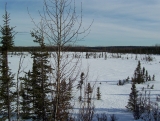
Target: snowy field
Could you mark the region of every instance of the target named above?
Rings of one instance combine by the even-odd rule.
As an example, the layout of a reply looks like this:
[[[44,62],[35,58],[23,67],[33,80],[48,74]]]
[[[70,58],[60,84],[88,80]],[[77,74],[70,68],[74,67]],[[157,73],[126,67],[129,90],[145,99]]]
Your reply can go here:
[[[136,84],[137,89],[140,90],[144,87],[146,88],[148,84],[151,85],[155,84],[154,85],[154,89],[151,90],[151,99],[153,102],[156,101],[156,97],[160,92],[160,56],[158,55],[151,55],[152,59],[154,60],[149,62],[145,60],[142,59],[147,55],[123,54],[119,54],[122,56],[119,58],[114,57],[111,53],[107,53],[107,59],[102,58],[98,58],[98,52],[96,58],[91,57],[88,59],[85,58],[85,53],[79,53],[81,56],[81,71],[86,72],[89,67],[88,82],[89,82],[94,85],[95,83],[95,92],[93,93],[94,99],[93,97],[95,108],[95,113],[115,114],[118,119],[118,121],[134,121],[134,119],[132,113],[127,111],[125,107],[127,104],[131,90],[131,84],[129,83],[122,86],[118,86],[117,84],[119,80],[123,80],[127,78],[129,76],[130,80],[133,77],[134,71],[137,66],[139,59],[141,62],[141,67],[145,67],[146,70],[148,70],[148,74],[152,76],[154,73],[155,77],[155,81],[151,81],[147,82],[144,84]],[[12,57],[9,55],[10,66],[11,70],[13,73],[17,73],[20,56],[14,55]],[[25,53],[28,55],[24,57],[23,68],[26,71],[32,68],[32,60],[29,54]],[[102,96],[100,100],[96,100],[96,87],[100,87],[100,91]],[[75,95],[74,99],[75,103],[75,108],[78,104],[78,98],[75,91]],[[135,60],[135,59],[137,55],[137,60]]]

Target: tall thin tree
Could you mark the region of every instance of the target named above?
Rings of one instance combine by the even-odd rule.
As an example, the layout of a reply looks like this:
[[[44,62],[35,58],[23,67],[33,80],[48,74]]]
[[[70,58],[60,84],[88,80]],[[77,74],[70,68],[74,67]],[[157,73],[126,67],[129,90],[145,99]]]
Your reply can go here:
[[[47,120],[51,120],[51,116],[50,116],[52,100],[48,98],[48,95],[51,95],[52,91],[52,90],[50,87],[49,75],[51,68],[49,60],[49,54],[46,50],[45,44],[44,41],[44,33],[45,25],[42,20],[39,24],[39,25],[41,29],[37,30],[33,30],[31,33],[31,36],[34,37],[34,42],[38,43],[40,47],[40,50],[35,52],[32,52],[33,64],[32,70],[29,76],[31,78],[27,78],[30,80],[26,80],[26,78],[22,79],[24,80],[24,86],[22,94],[23,94],[23,106],[26,106],[25,100],[24,100],[27,96],[30,97],[29,100],[28,104],[32,106],[29,107],[29,110],[35,114],[29,116],[33,118],[33,119],[45,121]],[[28,87],[29,86],[31,87]]]
[[[55,121],[57,121],[57,118],[59,118],[59,114],[63,111],[60,107],[61,103],[61,98],[63,98],[60,92],[62,87],[61,85],[63,80],[67,81],[67,85],[69,85],[69,79],[73,83],[76,79],[78,75],[75,70],[78,68],[78,61],[74,61],[73,65],[73,59],[67,59],[64,51],[68,51],[67,50],[66,46],[70,44],[71,45],[75,43],[75,42],[84,38],[89,32],[90,26],[90,24],[88,28],[84,29],[82,25],[82,7],[79,14],[80,15],[76,14],[75,0],[44,0],[44,6],[43,13],[40,13],[40,15],[46,25],[46,31],[44,31],[45,35],[48,40],[49,44],[54,47],[55,47],[55,53],[51,53],[53,54],[54,62],[52,66],[55,69],[54,72],[55,90],[55,110],[54,117]],[[38,29],[40,29],[40,27],[36,24],[34,20],[32,19]],[[82,35],[80,39],[79,35]],[[79,60],[78,57],[77,60]]]
[[[80,76],[80,80],[78,84],[77,89],[81,90],[80,91],[79,101],[82,101],[82,86],[84,82],[84,73],[82,72]]]
[[[50,86],[49,79],[48,75],[49,75],[51,68],[49,61],[49,54],[46,50],[44,40],[44,32],[43,34],[44,25],[42,21],[41,20],[40,25],[42,29],[38,30],[33,30],[35,31],[31,32],[32,37],[33,37],[36,39],[33,41],[39,44],[41,49],[40,50],[39,52],[35,52],[34,51],[33,56],[35,56],[36,62],[36,69],[37,75],[34,81],[35,81],[36,85],[36,88],[34,89],[36,94],[35,99],[34,107],[33,108],[35,109],[35,113],[36,113],[38,118],[44,121],[47,120],[48,115],[49,117],[49,112],[50,112],[49,108],[51,104],[51,102],[46,95],[51,94],[52,90],[48,87]]]
[[[13,31],[14,27],[10,27],[10,15],[7,11],[7,3],[5,6],[5,14],[3,16],[4,22],[3,26],[0,26],[0,31],[2,36],[0,37],[2,46],[1,55],[2,56],[1,61],[0,72],[1,70],[0,78],[1,82],[0,91],[0,107],[1,111],[6,113],[8,115],[4,116],[3,114],[2,118],[6,118],[10,121],[11,121],[11,114],[13,110],[14,106],[13,108],[12,102],[14,101],[15,95],[15,94],[11,88],[15,86],[15,83],[13,82],[14,76],[11,72],[8,65],[8,54],[9,50],[11,50],[14,44],[14,42],[13,40],[16,33]]]

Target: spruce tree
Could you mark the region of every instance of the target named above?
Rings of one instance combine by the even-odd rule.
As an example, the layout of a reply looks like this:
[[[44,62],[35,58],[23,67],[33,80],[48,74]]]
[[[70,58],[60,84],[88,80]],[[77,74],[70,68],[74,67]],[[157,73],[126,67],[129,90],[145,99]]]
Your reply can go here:
[[[142,71],[141,69],[142,79],[142,83],[145,83],[146,82],[145,75],[145,67],[143,67]]]
[[[85,91],[87,98],[86,96],[87,100],[88,108],[90,106],[91,100],[92,88],[90,84],[91,83],[88,83],[86,89],[86,91]]]
[[[140,109],[140,102],[138,102],[138,92],[136,88],[135,82],[132,81],[131,93],[130,93],[127,106],[126,107],[127,109],[133,112],[133,115],[136,120],[139,119],[141,114]]]
[[[148,71],[146,69],[145,77],[147,83],[148,80]]]
[[[134,112],[135,110],[136,112],[136,108],[138,104],[138,92],[136,88],[135,82],[132,82],[131,94],[130,92],[129,97],[128,103],[126,107],[127,109]]]
[[[145,74],[145,67],[143,67],[143,77]]]
[[[29,71],[25,73],[25,76],[20,78],[21,82],[22,82],[21,87],[20,95],[22,98],[21,102],[20,103],[22,107],[21,106],[22,115],[21,115],[23,119],[28,119],[30,118],[35,119],[36,114],[35,116],[34,113],[35,115],[35,101],[36,93],[35,93],[36,91],[34,90],[38,90],[36,88],[37,70],[36,60],[34,56],[32,56],[33,60],[32,71],[29,70]]]
[[[79,101],[82,101],[82,86],[84,82],[84,73],[82,72],[80,76],[80,80],[78,84],[77,89],[80,89],[80,92]]]
[[[151,76],[149,74],[148,79],[148,81],[151,81]]]
[[[152,76],[152,81],[155,81],[155,75]]]
[[[32,118],[30,113],[31,109],[30,103],[32,98],[30,94],[31,89],[32,85],[28,82],[31,81],[31,74],[29,70],[28,73],[25,74],[25,76],[20,78],[21,82],[22,82],[20,86],[20,93],[21,99],[22,99],[20,103],[21,107],[20,111],[21,109],[21,118],[26,120]]]
[[[138,64],[134,72],[133,82],[134,81],[136,83],[141,84],[139,83],[144,83],[144,79],[143,72],[141,68],[141,64],[139,60],[138,63]]]
[[[101,98],[100,87],[97,87],[97,100],[100,100]]]
[[[91,87],[90,83],[87,83],[87,85],[85,85],[85,88],[84,101],[81,102],[81,104],[79,112],[78,120],[81,121],[92,121],[93,120],[94,112],[94,105],[92,100],[91,99],[93,91],[92,87]]]
[[[49,54],[46,50],[45,46],[44,41],[43,31],[41,29],[36,31],[31,32],[32,37],[33,37],[36,39],[33,41],[39,44],[41,49],[39,50],[41,51],[32,53],[33,58],[34,56],[35,71],[34,69],[32,73],[33,77],[32,80],[35,84],[34,85],[35,87],[33,88],[34,96],[33,105],[33,109],[37,119],[43,120],[43,121],[47,120],[47,118],[49,114],[50,110],[50,106],[52,103],[52,101],[48,99],[47,95],[51,94],[52,92],[51,88],[50,87],[49,78],[48,76],[50,72],[51,68],[48,58],[49,58]]]
[[[2,44],[1,51],[1,57],[0,74],[1,72],[0,77],[1,82],[0,89],[0,110],[5,113],[7,114],[2,116],[2,120],[8,119],[10,121],[11,119],[11,113],[13,112],[14,106],[13,107],[12,102],[14,102],[15,96],[15,94],[11,88],[15,86],[15,83],[13,82],[14,76],[9,68],[8,63],[8,51],[11,50],[14,44],[13,38],[14,39],[15,32],[13,31],[14,27],[10,27],[10,15],[7,11],[5,5],[5,14],[3,16],[4,22],[3,26],[0,26],[0,31],[2,36],[0,37],[1,41],[0,43]]]
[[[60,91],[59,94],[60,92],[59,104],[58,111],[59,109],[58,114],[58,118],[57,116],[58,121],[63,121],[65,119],[69,119],[70,115],[70,111],[69,113],[70,109],[71,109],[73,108],[70,101],[72,98],[73,97],[71,93],[72,91],[73,86],[71,85],[73,84],[72,81],[73,80],[65,80],[65,79],[61,81],[60,87]]]
[[[34,42],[38,43],[40,45],[40,49],[37,53],[36,51],[31,53],[33,60],[33,62],[32,71],[27,74],[28,79],[26,78],[23,79],[23,86],[24,84],[21,94],[22,94],[23,102],[22,101],[23,106],[22,109],[24,109],[26,105],[26,103],[31,106],[27,107],[27,111],[33,112],[33,115],[29,113],[27,115],[33,119],[34,120],[40,120],[45,121],[52,117],[51,114],[51,105],[53,104],[53,100],[49,99],[47,95],[51,95],[53,91],[50,87],[51,87],[51,84],[49,79],[49,75],[51,68],[50,64],[49,63],[49,54],[46,50],[44,42],[43,30],[42,32],[41,30],[37,31],[39,30],[31,32],[31,36],[35,38]],[[27,97],[29,99],[27,103],[26,100]],[[25,111],[26,110],[22,111],[25,112]],[[23,116],[26,117],[26,115]]]

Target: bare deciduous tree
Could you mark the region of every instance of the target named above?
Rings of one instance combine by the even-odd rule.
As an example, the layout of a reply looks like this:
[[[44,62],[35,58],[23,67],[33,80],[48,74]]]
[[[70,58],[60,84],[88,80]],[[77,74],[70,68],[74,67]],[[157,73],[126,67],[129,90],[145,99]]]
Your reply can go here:
[[[45,32],[44,30],[45,37],[48,41],[51,46],[55,47],[55,53],[51,53],[54,59],[54,61],[52,65],[54,69],[53,74],[54,89],[54,104],[55,102],[54,109],[54,115],[53,117],[55,121],[56,121],[61,118],[60,117],[59,113],[60,114],[64,111],[61,107],[62,102],[64,101],[61,101],[62,96],[61,92],[63,92],[61,88],[62,82],[64,85],[64,80],[66,85],[66,86],[73,85],[73,83],[76,79],[79,74],[79,71],[77,71],[78,66],[79,62],[79,58],[78,57],[76,61],[72,58],[70,59],[65,56],[67,49],[67,45],[71,45],[80,40],[84,38],[89,32],[91,24],[85,30],[82,25],[82,3],[81,6],[81,10],[79,14],[78,15],[76,11],[75,0],[44,0],[44,4],[43,13],[39,12],[40,15],[45,24]],[[42,30],[41,29],[31,17],[32,20],[36,27],[40,30]],[[67,88],[66,91],[68,91]],[[78,36],[80,35],[81,37]]]

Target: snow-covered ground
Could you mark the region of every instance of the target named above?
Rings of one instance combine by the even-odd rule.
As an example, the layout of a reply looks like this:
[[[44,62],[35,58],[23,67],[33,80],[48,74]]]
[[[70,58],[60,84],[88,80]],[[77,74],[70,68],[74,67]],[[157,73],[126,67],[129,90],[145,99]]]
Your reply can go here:
[[[148,74],[152,76],[154,73],[155,77],[155,81],[151,81],[147,82],[144,84],[136,84],[137,89],[140,90],[144,87],[146,88],[148,84],[150,85],[154,84],[154,89],[151,90],[151,98],[154,102],[155,100],[157,95],[160,94],[160,73],[159,69],[160,65],[160,56],[158,55],[150,55],[153,57],[153,61],[149,62],[143,59],[146,55],[125,54],[121,54],[121,58],[114,58],[111,53],[107,53],[107,59],[101,58],[95,58],[91,57],[88,59],[85,58],[85,53],[80,53],[78,54],[83,55],[81,61],[81,71],[86,72],[87,72],[88,68],[89,68],[88,80],[91,84],[95,84],[95,91],[92,96],[96,96],[96,88],[100,86],[100,91],[102,96],[100,101],[95,99],[94,100],[95,109],[96,113],[97,113],[115,114],[118,119],[118,121],[134,121],[134,119],[132,113],[127,111],[125,107],[127,104],[129,96],[129,94],[131,91],[131,84],[126,84],[122,86],[118,86],[117,84],[119,80],[121,80],[126,79],[129,75],[130,79],[133,77],[134,71],[137,66],[139,59],[141,62],[141,67],[145,67],[146,70],[148,70]],[[17,73],[20,56],[13,55],[12,58],[9,54],[10,68],[13,73]],[[23,68],[26,71],[31,68],[32,64],[32,60],[29,55],[24,57]],[[75,97],[75,104],[78,104],[78,97]],[[135,60],[136,55],[137,56],[137,60]],[[101,53],[97,53],[97,55],[99,54]]]

